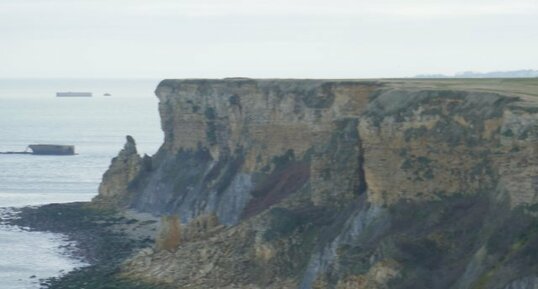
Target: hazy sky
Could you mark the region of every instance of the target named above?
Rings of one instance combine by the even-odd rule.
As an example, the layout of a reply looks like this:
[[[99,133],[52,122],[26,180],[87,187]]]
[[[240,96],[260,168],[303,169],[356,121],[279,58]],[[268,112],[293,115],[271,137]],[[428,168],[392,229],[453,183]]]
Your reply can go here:
[[[342,78],[401,77],[424,73],[451,73],[469,70],[484,71],[538,68],[538,0],[280,0],[90,0],[0,0],[0,77],[148,77],[152,78],[219,77],[242,76],[249,77]]]

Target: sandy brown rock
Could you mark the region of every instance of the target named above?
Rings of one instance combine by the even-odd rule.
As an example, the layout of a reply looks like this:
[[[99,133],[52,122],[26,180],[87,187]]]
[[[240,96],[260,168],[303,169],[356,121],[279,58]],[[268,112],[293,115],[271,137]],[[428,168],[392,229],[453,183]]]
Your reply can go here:
[[[165,140],[159,152],[150,159],[143,160],[127,146],[113,162],[103,181],[97,201],[110,200],[118,209],[126,207],[156,215],[177,217],[164,219],[156,251],[142,251],[124,263],[122,276],[130,279],[173,284],[181,288],[439,288],[482,288],[503,289],[515,280],[537,275],[538,239],[536,206],[538,202],[538,85],[530,80],[497,82],[428,81],[280,80],[241,79],[216,80],[164,80],[156,90]]]

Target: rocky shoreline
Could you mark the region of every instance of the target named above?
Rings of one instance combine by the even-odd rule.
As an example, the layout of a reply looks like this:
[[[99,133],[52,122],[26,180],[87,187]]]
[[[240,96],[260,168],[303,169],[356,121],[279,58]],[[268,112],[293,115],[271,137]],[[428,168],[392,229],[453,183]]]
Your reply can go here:
[[[119,265],[136,250],[153,246],[154,242],[152,235],[158,224],[156,220],[137,218],[125,213],[118,213],[114,211],[92,208],[89,203],[77,202],[78,203],[50,204],[37,207],[26,207],[13,210],[17,217],[1,220],[6,224],[18,226],[33,231],[40,231],[64,234],[75,246],[67,248],[74,257],[88,263],[88,266],[77,268],[59,277],[40,280],[41,288],[52,289],[64,289],[68,288],[85,289],[120,289],[124,288],[135,289],[168,289],[168,287],[135,282],[118,277]]]

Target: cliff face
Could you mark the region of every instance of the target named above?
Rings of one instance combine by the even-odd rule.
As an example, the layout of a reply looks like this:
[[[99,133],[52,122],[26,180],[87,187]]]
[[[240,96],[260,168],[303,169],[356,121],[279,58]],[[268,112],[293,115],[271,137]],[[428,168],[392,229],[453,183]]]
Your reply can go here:
[[[165,226],[174,228],[172,236],[161,236],[166,248],[142,252],[124,264],[124,276],[155,282],[171,283],[183,288],[534,288],[538,272],[538,223],[536,219],[538,203],[538,98],[524,89],[510,91],[486,86],[454,86],[454,82],[436,83],[423,82],[224,79],[220,80],[164,80],[156,90],[165,141],[156,155],[142,159],[126,147],[105,174],[96,203],[166,216]],[[527,83],[525,87],[538,87],[537,83]],[[515,83],[503,87],[522,87]]]

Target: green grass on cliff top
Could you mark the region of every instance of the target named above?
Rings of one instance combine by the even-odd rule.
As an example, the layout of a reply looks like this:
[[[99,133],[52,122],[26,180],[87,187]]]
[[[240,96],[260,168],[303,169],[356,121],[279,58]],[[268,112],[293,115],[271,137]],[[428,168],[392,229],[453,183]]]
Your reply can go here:
[[[493,78],[495,79],[382,79],[381,82],[387,83],[392,86],[400,88],[421,88],[444,89],[466,90],[492,92],[496,92],[506,94],[510,94],[519,96],[527,100],[532,100],[536,101],[538,96],[538,78],[511,78],[499,79]]]

